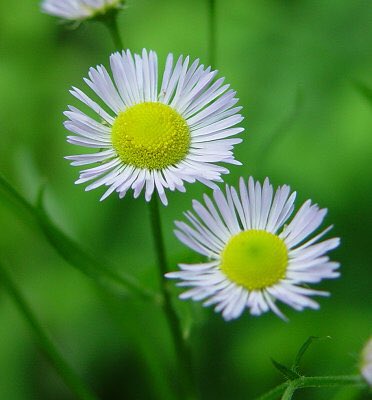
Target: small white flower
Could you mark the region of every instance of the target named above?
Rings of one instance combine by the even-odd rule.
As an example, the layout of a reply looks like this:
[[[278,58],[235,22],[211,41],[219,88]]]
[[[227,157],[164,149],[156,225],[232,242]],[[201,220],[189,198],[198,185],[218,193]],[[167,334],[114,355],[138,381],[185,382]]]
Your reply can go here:
[[[361,369],[361,373],[364,378],[371,387],[372,387],[372,337],[371,337],[365,346],[362,352]]]
[[[168,54],[162,81],[158,88],[158,65],[156,52],[143,50],[142,57],[129,51],[111,54],[110,61],[113,79],[104,67],[91,68],[86,83],[105,104],[105,109],[77,88],[73,88],[72,94],[96,113],[99,120],[92,118],[71,105],[65,114],[69,119],[64,126],[75,135],[68,137],[68,143],[89,148],[101,149],[98,153],[68,156],[74,166],[93,164],[99,165],[81,171],[78,183],[92,182],[85,190],[89,190],[104,186],[108,187],[101,200],[116,191],[121,199],[132,188],[135,199],[144,189],[146,201],[150,200],[155,189],[158,193],[163,203],[167,204],[165,189],[185,191],[184,182],[198,181],[215,188],[213,181],[222,181],[221,174],[228,173],[228,169],[216,164],[221,162],[235,164],[240,164],[233,156],[233,146],[242,140],[230,137],[242,132],[243,128],[233,127],[244,119],[239,113],[242,107],[234,107],[238,100],[223,78],[214,81],[217,72],[205,67],[196,60],[190,65],[189,57],[179,57],[174,67],[172,54]]]
[[[42,11],[48,14],[68,20],[73,21],[81,21],[87,19],[96,17],[100,15],[104,15],[108,11],[120,8],[123,3],[123,0],[44,0],[41,5]]]
[[[205,306],[215,305],[215,312],[221,312],[226,321],[239,317],[247,307],[252,315],[259,315],[270,310],[285,320],[285,318],[276,305],[276,299],[300,311],[307,307],[316,309],[320,306],[309,296],[316,295],[328,296],[328,293],[307,288],[307,283],[317,283],[326,278],[336,278],[340,274],[334,271],[340,266],[335,262],[331,262],[325,254],[339,245],[339,238],[334,238],[319,242],[320,238],[332,228],[330,227],[310,239],[304,240],[320,226],[328,210],[321,209],[309,200],[305,202],[288,225],[284,225],[293,212],[296,193],[290,194],[290,187],[285,185],[275,191],[267,178],[262,185],[249,177],[248,186],[241,177],[240,184],[240,193],[232,187],[226,186],[226,196],[219,189],[214,192],[214,203],[208,196],[204,196],[205,206],[196,201],[192,202],[195,213],[186,211],[185,215],[190,224],[176,222],[177,229],[175,233],[179,240],[192,249],[209,258],[208,262],[200,264],[180,264],[181,271],[168,273],[167,277],[181,280],[178,286],[192,288],[180,295],[181,299],[203,300]]]

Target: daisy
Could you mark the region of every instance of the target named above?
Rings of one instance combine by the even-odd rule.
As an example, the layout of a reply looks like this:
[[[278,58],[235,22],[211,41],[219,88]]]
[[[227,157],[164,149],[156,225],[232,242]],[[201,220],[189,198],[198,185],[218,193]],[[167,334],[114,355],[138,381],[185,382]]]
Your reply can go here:
[[[44,0],[41,5],[42,11],[48,14],[72,21],[81,21],[87,19],[94,18],[107,13],[107,12],[119,9],[123,5],[123,0]]]
[[[240,164],[233,156],[233,145],[240,143],[242,139],[231,137],[243,131],[241,127],[233,127],[244,119],[239,113],[242,107],[234,107],[238,100],[223,78],[214,80],[217,72],[205,67],[197,60],[190,64],[189,58],[180,56],[173,66],[173,54],[168,55],[161,83],[158,88],[158,65],[156,52],[143,50],[142,57],[129,51],[113,54],[109,57],[113,79],[104,67],[91,68],[86,83],[104,103],[105,109],[76,87],[70,92],[94,112],[98,118],[92,118],[72,105],[65,114],[69,119],[64,126],[75,135],[68,137],[68,143],[89,148],[99,149],[97,153],[69,156],[73,166],[99,164],[81,171],[78,183],[91,182],[86,191],[103,186],[107,188],[101,200],[116,191],[122,199],[131,188],[136,199],[143,190],[148,202],[156,189],[163,203],[167,204],[165,189],[185,191],[184,183],[198,181],[215,188],[213,181],[222,182],[221,175],[230,171],[216,163]]]
[[[318,241],[321,237],[331,229],[331,226],[310,239],[307,238],[321,225],[327,211],[320,208],[309,200],[305,202],[289,223],[285,224],[293,212],[296,193],[291,194],[289,186],[279,187],[275,193],[267,178],[263,185],[249,177],[248,186],[241,177],[239,191],[226,186],[226,196],[220,189],[213,193],[214,203],[208,196],[204,196],[205,205],[194,200],[193,207],[195,213],[189,212],[184,213],[190,224],[177,221],[175,233],[179,240],[192,249],[209,258],[208,262],[197,264],[180,264],[181,271],[169,273],[165,277],[180,279],[178,286],[192,288],[181,294],[180,299],[203,300],[205,306],[215,305],[215,312],[221,312],[226,321],[239,317],[247,307],[252,315],[259,315],[270,310],[285,320],[275,301],[280,301],[300,311],[307,307],[316,309],[320,306],[309,296],[318,295],[329,295],[325,292],[311,289],[306,284],[319,282],[323,279],[339,277],[339,273],[334,271],[340,266],[335,262],[331,262],[325,254],[339,245],[339,238]]]
[[[372,337],[371,337],[365,346],[362,353],[361,367],[361,373],[364,378],[368,384],[372,387]]]

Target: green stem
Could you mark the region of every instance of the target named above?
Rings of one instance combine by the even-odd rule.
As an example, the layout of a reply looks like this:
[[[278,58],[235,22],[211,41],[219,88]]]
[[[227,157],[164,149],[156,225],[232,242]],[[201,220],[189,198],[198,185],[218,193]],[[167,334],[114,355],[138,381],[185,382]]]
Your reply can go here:
[[[286,389],[284,392],[282,398],[281,396],[281,400],[288,400],[292,399],[293,395],[296,390],[296,387],[290,384]]]
[[[4,267],[0,264],[0,275],[1,281],[13,298],[19,309],[29,324],[43,351],[60,375],[68,387],[74,392],[78,399],[85,400],[98,400],[98,399],[85,384],[77,374],[73,370],[66,361],[60,354],[41,326],[10,276]]]
[[[178,361],[178,367],[180,371],[180,382],[186,399],[195,398],[192,372],[191,359],[189,348],[183,336],[180,321],[172,305],[170,293],[164,277],[167,271],[167,265],[165,249],[160,216],[159,207],[159,201],[155,193],[150,203],[150,209],[151,225],[156,252],[159,274],[160,286],[164,301],[163,304],[163,309],[168,322],[169,326],[171,332]]]
[[[288,384],[287,382],[284,383],[276,387],[265,394],[256,399],[257,400],[277,400],[279,397],[284,391],[287,388]]]
[[[282,393],[283,393],[281,400],[288,400],[292,399],[294,393],[297,389],[306,388],[336,387],[348,386],[352,386],[362,388],[366,387],[365,383],[360,376],[356,375],[346,375],[348,376],[305,377],[307,376],[300,377],[296,379],[283,383],[267,393],[257,398],[256,400],[277,400]]]
[[[113,41],[116,50],[120,51],[123,50],[123,42],[120,35],[118,24],[118,18],[117,13],[113,13],[102,20],[109,31]]]
[[[216,0],[208,0],[208,4],[209,24],[208,40],[209,60],[209,64],[213,67],[215,67],[216,59],[216,4]]]

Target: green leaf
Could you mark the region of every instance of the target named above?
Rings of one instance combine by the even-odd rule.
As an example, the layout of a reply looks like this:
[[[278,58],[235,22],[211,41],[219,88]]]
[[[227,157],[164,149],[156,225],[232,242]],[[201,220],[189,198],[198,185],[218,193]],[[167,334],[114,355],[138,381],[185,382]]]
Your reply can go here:
[[[329,336],[325,337],[322,337],[310,336],[301,347],[298,352],[297,354],[293,365],[292,368],[293,371],[297,371],[300,363],[304,355],[310,346],[314,341],[326,339],[330,339],[330,337]]]
[[[156,295],[142,286],[140,282],[131,276],[117,273],[112,268],[108,268],[106,263],[88,251],[82,248],[79,244],[69,237],[56,225],[51,220],[47,214],[43,205],[43,200],[44,186],[39,192],[36,208],[21,195],[0,175],[0,194],[2,190],[16,207],[17,210],[23,209],[29,213],[40,228],[48,242],[52,245],[62,258],[93,280],[100,286],[111,291],[116,287],[148,299],[156,300]]]
[[[273,359],[271,359],[272,362],[275,367],[288,379],[292,381],[300,377],[301,376],[294,371],[286,366],[282,364],[281,364]]]
[[[354,85],[355,87],[362,96],[372,105],[372,88],[371,88],[364,83],[359,81],[354,81]]]
[[[41,325],[11,277],[4,266],[0,263],[0,282],[7,290],[25,319],[28,323],[37,342],[44,353],[71,391],[76,394],[77,398],[81,400],[99,400],[96,396],[70,366],[58,350]]]

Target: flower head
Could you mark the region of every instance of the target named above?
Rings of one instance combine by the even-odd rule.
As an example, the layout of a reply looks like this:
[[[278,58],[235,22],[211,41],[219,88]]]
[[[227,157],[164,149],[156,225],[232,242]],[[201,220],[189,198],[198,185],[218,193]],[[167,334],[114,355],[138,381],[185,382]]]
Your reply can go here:
[[[234,144],[241,143],[241,138],[230,138],[244,130],[239,127],[233,127],[244,119],[239,113],[241,107],[233,107],[237,102],[234,91],[220,79],[214,80],[217,72],[200,65],[198,59],[191,64],[189,58],[179,57],[174,66],[172,53],[168,55],[161,84],[158,88],[158,65],[156,52],[143,50],[142,57],[129,51],[111,54],[110,61],[113,79],[103,66],[90,69],[89,76],[85,81],[100,99],[105,103],[103,107],[75,87],[71,93],[95,113],[98,118],[92,118],[71,105],[65,114],[69,119],[64,126],[75,135],[68,137],[68,143],[84,147],[99,149],[96,153],[70,156],[66,157],[75,166],[99,164],[81,172],[77,183],[93,182],[85,189],[89,190],[103,186],[107,187],[102,199],[117,191],[121,199],[131,188],[137,198],[143,189],[148,202],[154,191],[157,191],[163,203],[167,204],[165,189],[185,191],[184,182],[199,181],[214,188],[213,181],[221,181],[221,175],[230,171],[216,163],[240,164],[234,157],[232,152]]]
[[[321,224],[327,211],[318,207],[309,200],[305,202],[289,223],[285,225],[293,212],[296,193],[290,193],[290,188],[285,185],[275,191],[267,178],[262,186],[249,177],[248,184],[241,178],[240,183],[240,193],[232,187],[226,186],[226,196],[220,189],[214,192],[214,203],[208,196],[204,196],[205,206],[198,201],[193,202],[194,213],[190,212],[184,213],[190,224],[176,222],[177,229],[175,233],[179,240],[192,249],[209,258],[208,262],[199,264],[180,264],[181,271],[168,273],[167,277],[181,280],[178,286],[192,288],[181,294],[180,299],[204,300],[204,306],[215,305],[215,312],[221,312],[226,321],[239,317],[247,307],[252,315],[259,315],[270,310],[282,318],[285,318],[277,306],[276,301],[280,301],[300,311],[307,307],[316,309],[320,306],[309,296],[329,294],[325,292],[311,289],[306,284],[319,283],[322,279],[339,277],[339,273],[334,271],[340,266],[335,262],[331,262],[325,254],[339,245],[339,238],[318,241],[331,227],[309,239],[308,238]]]
[[[369,385],[370,386],[372,387],[372,336],[366,344],[362,352],[361,363],[361,367],[360,367],[362,375]]]
[[[122,5],[125,0],[44,0],[41,5],[42,11],[48,14],[59,17],[66,20],[73,21],[82,21],[88,19],[95,18],[104,15],[108,12],[118,10]]]

